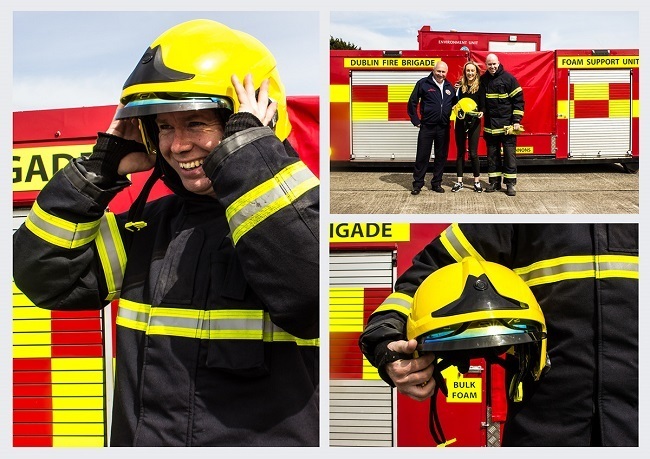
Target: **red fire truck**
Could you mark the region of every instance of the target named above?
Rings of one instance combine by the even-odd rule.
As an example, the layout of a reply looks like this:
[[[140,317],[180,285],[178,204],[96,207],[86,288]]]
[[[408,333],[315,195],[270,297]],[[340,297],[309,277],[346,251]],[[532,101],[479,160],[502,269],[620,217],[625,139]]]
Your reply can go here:
[[[639,154],[639,49],[562,50],[540,51],[541,36],[533,34],[503,34],[460,32],[435,32],[425,25],[418,33],[419,50],[362,50],[330,51],[330,160],[332,166],[413,165],[418,131],[411,125],[407,112],[407,101],[417,80],[428,75],[437,61],[443,60],[449,65],[448,80],[454,82],[461,76],[463,64],[469,59],[478,62],[484,72],[487,53],[495,52],[506,70],[516,77],[523,89],[525,101],[524,132],[518,138],[517,152],[519,164],[564,164],[612,162],[621,164],[629,171],[637,171]],[[448,158],[451,163],[456,157],[455,143],[451,141]],[[485,142],[479,142],[479,156],[486,156]]]
[[[102,311],[82,311],[74,312],[52,311],[36,308],[13,283],[12,315],[13,407],[13,446],[86,447],[103,446],[108,443],[112,398],[113,341],[116,309],[109,306]],[[39,191],[51,177],[73,157],[90,154],[98,131],[105,131],[113,116],[116,106],[89,107],[19,112],[14,112],[13,175],[13,231],[17,229],[24,220]],[[289,139],[309,168],[318,176],[319,158],[319,109],[318,96],[288,97],[288,110],[293,129]],[[131,177],[133,185],[118,194],[110,204],[111,211],[118,213],[128,209],[142,188],[149,173],[138,173]],[[148,196],[150,200],[170,193],[160,181]]]
[[[396,278],[409,268],[415,255],[446,228],[448,224],[434,224],[337,222],[330,224],[329,307],[330,346],[329,446],[434,446],[429,429],[429,403],[415,401],[388,386],[359,351],[358,339],[369,316],[392,291]],[[443,371],[450,392],[446,399],[440,392],[436,401],[440,421],[450,446],[500,446],[501,428],[507,413],[505,374],[499,365],[488,365],[481,358],[470,361],[469,373],[461,375],[454,366]]]

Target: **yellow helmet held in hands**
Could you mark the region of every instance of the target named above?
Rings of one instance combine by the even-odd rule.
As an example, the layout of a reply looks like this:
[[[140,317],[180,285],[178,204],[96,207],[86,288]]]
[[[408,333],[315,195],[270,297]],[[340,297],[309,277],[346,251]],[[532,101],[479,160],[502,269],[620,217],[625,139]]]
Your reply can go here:
[[[478,107],[476,102],[472,99],[468,97],[464,97],[458,101],[458,102],[453,108],[456,118],[460,119],[464,119],[466,115],[474,116],[478,115],[477,109]]]
[[[131,118],[167,112],[209,108],[225,108],[236,114],[239,108],[239,102],[230,78],[234,73],[242,83],[246,74],[251,74],[255,85],[259,86],[263,80],[269,79],[269,99],[278,103],[275,123],[271,126],[280,140],[286,139],[291,131],[287,110],[285,90],[279,76],[274,56],[260,41],[246,33],[232,29],[215,21],[199,19],[182,23],[167,30],[150,45],[125,83],[120,100],[124,107],[117,114],[117,118]]]
[[[516,273],[502,265],[468,257],[459,262],[441,268],[427,277],[417,289],[407,323],[407,338],[418,340],[418,352],[434,352],[438,358],[454,360],[457,355],[465,357],[483,357],[496,349],[500,353],[508,351],[520,360],[523,365],[517,384],[526,372],[530,372],[535,380],[539,379],[547,364],[546,347],[547,330],[543,313],[530,288]]]
[[[446,396],[448,391],[441,371],[451,365],[457,366],[459,373],[467,373],[471,358],[484,358],[488,364],[497,363],[504,366],[512,374],[508,392],[509,398],[518,402],[522,396],[522,380],[529,373],[536,381],[550,365],[546,353],[546,326],[544,316],[531,290],[519,276],[507,267],[494,263],[467,257],[460,262],[442,267],[428,276],[417,289],[407,321],[406,328],[407,339],[417,339],[419,353],[434,352],[436,359],[434,365],[433,378],[436,383],[435,390],[430,402],[430,433],[437,444],[443,445],[447,443],[436,409],[436,397],[438,389]]]

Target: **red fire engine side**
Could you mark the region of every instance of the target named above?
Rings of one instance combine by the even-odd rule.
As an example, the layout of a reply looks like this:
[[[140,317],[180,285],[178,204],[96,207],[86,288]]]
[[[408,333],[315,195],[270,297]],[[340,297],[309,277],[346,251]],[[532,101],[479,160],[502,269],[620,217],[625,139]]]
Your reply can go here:
[[[478,62],[484,73],[487,53],[495,52],[506,70],[517,78],[524,92],[525,108],[522,123],[525,129],[518,139],[517,151],[519,164],[563,164],[613,162],[623,164],[629,171],[638,169],[639,146],[639,49],[530,51],[516,52],[487,50],[493,38],[514,39],[510,34],[484,34],[454,32],[451,39],[449,33],[419,30],[420,49],[409,51],[330,51],[330,160],[332,166],[365,166],[375,164],[413,165],[418,134],[406,115],[406,103],[416,81],[429,73],[437,60],[443,59],[449,65],[448,80],[454,83],[460,76],[462,65],[469,59]],[[448,161],[454,162],[457,154],[455,142],[450,142]],[[482,140],[479,144],[479,157],[486,156],[485,144]],[[532,36],[529,43],[531,47],[540,45]],[[516,40],[527,38],[518,33]],[[506,50],[508,42],[499,42]],[[460,45],[466,41],[473,46]]]
[[[330,347],[329,446],[434,446],[429,429],[429,402],[417,402],[389,387],[359,351],[358,339],[369,316],[392,291],[396,278],[409,268],[415,255],[446,228],[448,224],[373,223],[338,222],[330,224],[329,306]],[[470,362],[470,373],[460,376],[454,366],[443,372],[450,390],[448,399],[440,393],[436,401],[439,418],[450,446],[499,446],[501,438],[501,427],[506,418],[505,375],[500,366],[488,367],[482,359],[475,359]]]

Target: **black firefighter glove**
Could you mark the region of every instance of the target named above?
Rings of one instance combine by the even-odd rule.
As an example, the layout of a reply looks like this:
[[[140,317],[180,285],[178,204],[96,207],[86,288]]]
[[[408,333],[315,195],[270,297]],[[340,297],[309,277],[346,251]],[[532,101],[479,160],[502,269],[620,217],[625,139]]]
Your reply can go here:
[[[85,168],[87,179],[100,188],[106,188],[114,185],[116,181],[123,177],[117,173],[120,161],[128,154],[134,152],[146,152],[146,148],[142,143],[132,140],[128,140],[121,137],[110,134],[99,132],[97,140],[91,155],[80,163]]]

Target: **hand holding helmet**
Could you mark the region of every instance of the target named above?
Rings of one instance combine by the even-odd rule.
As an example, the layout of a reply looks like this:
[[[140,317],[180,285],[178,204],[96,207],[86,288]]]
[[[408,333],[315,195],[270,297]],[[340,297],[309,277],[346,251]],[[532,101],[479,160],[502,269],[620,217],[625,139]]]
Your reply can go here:
[[[117,170],[118,174],[124,176],[128,174],[150,170],[155,166],[155,156],[147,153],[145,146],[141,143],[142,138],[139,126],[139,122],[136,118],[122,119],[114,118],[105,133],[122,138],[126,140],[138,143],[142,148],[127,154],[121,159]],[[116,113],[124,106],[119,103]]]
[[[259,91],[256,97],[256,93],[252,75],[250,73],[245,76],[243,86],[237,76],[233,74],[231,80],[236,92],[239,103],[239,112],[247,112],[252,114],[258,118],[264,126],[268,126],[272,122],[277,110],[277,101],[269,101],[268,91],[269,83],[268,79],[262,80]]]
[[[433,364],[435,357],[433,353],[429,353],[412,359],[402,359],[392,362],[386,364],[386,372],[397,387],[398,391],[418,401],[424,401],[432,395],[435,388],[435,384],[432,378],[433,370]],[[414,338],[408,341],[402,340],[392,342],[388,344],[388,349],[394,352],[412,355],[416,350],[418,343]]]

